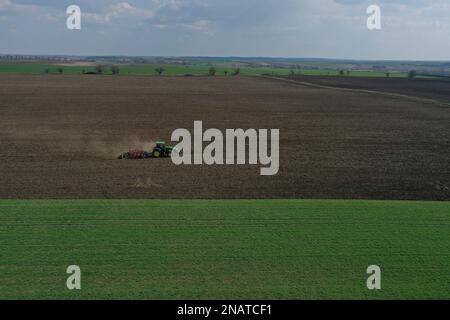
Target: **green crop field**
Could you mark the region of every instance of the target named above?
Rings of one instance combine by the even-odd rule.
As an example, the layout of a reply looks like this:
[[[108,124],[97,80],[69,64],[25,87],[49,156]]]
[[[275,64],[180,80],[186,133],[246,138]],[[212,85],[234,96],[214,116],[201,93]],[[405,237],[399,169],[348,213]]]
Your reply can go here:
[[[450,203],[446,202],[269,200],[245,201],[110,201],[106,200],[58,201],[28,201],[0,200],[0,299],[88,298],[159,299],[312,299],[320,298],[377,299],[450,298]],[[367,267],[373,264],[382,267],[382,291],[369,291],[366,287]],[[66,268],[70,265],[80,265],[82,289],[74,292],[66,289]]]
[[[170,76],[181,76],[185,75],[200,76],[208,75],[211,67],[203,63],[197,64],[182,65],[172,64],[131,64],[119,65],[120,71],[120,75],[157,75],[156,69],[160,67],[164,69],[163,75]],[[0,62],[0,74],[42,74],[46,73],[53,74],[57,74],[59,67],[63,68],[63,74],[82,74],[83,71],[88,72],[94,71],[94,66],[59,66],[54,64],[15,62]],[[290,75],[292,71],[297,75],[308,75],[313,76],[326,75],[335,76],[339,75],[339,70],[331,69],[322,69],[312,70],[265,67],[244,67],[240,69],[240,75],[250,76],[263,75],[276,75],[281,76],[286,75]],[[386,77],[386,72],[352,71],[346,76],[369,77]],[[215,67],[216,71],[216,76],[225,76],[225,71],[228,71],[227,75],[231,76],[236,68],[226,66],[222,63],[218,63]],[[407,77],[407,73],[397,72],[391,72],[389,77]],[[111,74],[110,68],[106,68],[105,75]]]

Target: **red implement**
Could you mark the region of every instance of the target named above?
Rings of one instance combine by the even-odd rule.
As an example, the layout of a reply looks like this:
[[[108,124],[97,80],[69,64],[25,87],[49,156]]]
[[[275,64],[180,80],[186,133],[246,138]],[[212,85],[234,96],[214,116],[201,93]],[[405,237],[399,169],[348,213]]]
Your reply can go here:
[[[128,152],[130,159],[140,159],[145,158],[145,151],[141,150],[131,150]]]

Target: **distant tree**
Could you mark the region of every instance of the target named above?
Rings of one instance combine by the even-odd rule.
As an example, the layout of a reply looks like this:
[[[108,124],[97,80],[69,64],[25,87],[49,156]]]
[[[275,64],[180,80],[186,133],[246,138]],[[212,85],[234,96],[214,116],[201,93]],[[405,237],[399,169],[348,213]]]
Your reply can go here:
[[[84,68],[82,71],[82,74],[85,74],[86,72],[86,70]]]
[[[409,79],[413,79],[417,76],[417,72],[415,70],[411,70],[410,72],[409,70],[408,77]]]
[[[240,68],[236,68],[233,73],[234,76],[236,76],[240,74]]]
[[[348,70],[346,72],[347,76],[349,76],[351,72]]]
[[[387,72],[386,74],[386,78],[387,76],[389,79],[390,75],[390,72]]]
[[[95,67],[95,72],[99,74],[103,74],[103,73],[105,70],[105,66],[100,64]]]
[[[339,73],[340,76],[344,76],[344,72],[345,74],[344,70],[340,70]]]
[[[228,76],[228,72],[230,72],[228,70],[224,70],[224,75],[227,76]]]
[[[57,70],[58,73],[62,74],[64,71],[65,70],[61,67],[58,67]]]
[[[110,68],[113,75],[116,75],[120,73],[120,68],[117,66],[111,66]]]
[[[294,70],[290,70],[290,75],[291,77],[295,76],[295,71]]]
[[[211,76],[215,76],[216,72],[216,69],[213,67],[212,66],[209,70],[209,75]]]
[[[50,72],[50,70],[48,68],[44,70],[45,75],[46,74],[49,74]]]
[[[165,71],[164,68],[160,67],[156,68],[155,71],[159,74],[157,75],[162,75],[164,72]]]

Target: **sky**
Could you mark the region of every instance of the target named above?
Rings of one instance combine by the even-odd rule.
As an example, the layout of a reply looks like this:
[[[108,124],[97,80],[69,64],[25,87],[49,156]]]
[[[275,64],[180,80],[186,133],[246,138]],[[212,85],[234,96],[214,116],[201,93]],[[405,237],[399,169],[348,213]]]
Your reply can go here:
[[[0,0],[0,54],[43,54],[161,56],[230,56],[253,57],[305,57],[378,60],[450,60],[450,0],[94,0]],[[382,29],[370,31],[365,24],[369,16],[366,12],[367,7],[373,4],[380,5]],[[69,30],[66,26],[67,15],[66,10],[69,5],[78,5],[81,9],[81,30]]]

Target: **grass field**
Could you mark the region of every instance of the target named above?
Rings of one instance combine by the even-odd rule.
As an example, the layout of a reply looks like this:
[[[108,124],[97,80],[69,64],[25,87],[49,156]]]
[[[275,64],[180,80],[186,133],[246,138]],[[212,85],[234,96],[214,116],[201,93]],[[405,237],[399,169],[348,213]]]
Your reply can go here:
[[[236,201],[29,201],[0,200],[0,299],[33,298],[57,298],[190,299],[205,298],[286,299],[347,298],[351,299],[434,298],[450,298],[450,202],[396,202],[284,200]],[[82,291],[70,291],[65,288],[66,267],[73,264],[80,265],[82,272]],[[372,264],[380,265],[383,271],[381,291],[369,291],[366,287],[366,268]]]
[[[163,75],[170,76],[178,76],[187,74],[197,76],[209,75],[210,66],[206,64],[176,65],[164,64],[166,65],[156,64],[131,64],[120,66],[120,75],[157,75],[156,68],[163,67],[164,71]],[[19,74],[43,74],[47,69],[51,75],[58,73],[58,66],[54,64],[13,62],[0,62],[0,73]],[[244,67],[240,69],[240,74],[249,76],[262,75],[264,74],[281,76],[286,75],[290,75],[292,69],[286,68],[258,67]],[[339,75],[339,70],[330,69],[308,70],[300,70],[294,69],[296,75],[311,75],[324,76],[328,75],[335,76]],[[85,72],[94,71],[94,67],[72,66],[62,66],[64,74],[82,74],[84,69]],[[386,72],[353,71],[347,76],[368,77],[386,77]],[[232,75],[235,68],[218,64],[216,67],[216,76],[224,76],[227,69],[228,75]],[[397,72],[391,72],[389,77],[399,77],[403,78],[407,77],[407,73]],[[104,74],[110,74],[109,68]]]

